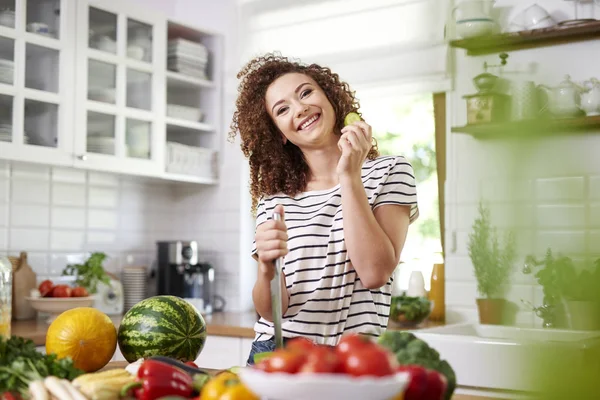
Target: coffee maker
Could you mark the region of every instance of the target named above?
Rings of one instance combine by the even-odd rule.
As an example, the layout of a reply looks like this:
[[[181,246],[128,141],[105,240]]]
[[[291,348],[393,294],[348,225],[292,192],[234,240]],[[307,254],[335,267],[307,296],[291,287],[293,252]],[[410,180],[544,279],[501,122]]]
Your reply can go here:
[[[192,304],[203,314],[210,314],[214,311],[222,311],[224,304],[224,299],[214,293],[214,268],[208,263],[199,261],[198,245],[196,241],[159,241],[157,245],[157,295],[172,295],[180,297]]]

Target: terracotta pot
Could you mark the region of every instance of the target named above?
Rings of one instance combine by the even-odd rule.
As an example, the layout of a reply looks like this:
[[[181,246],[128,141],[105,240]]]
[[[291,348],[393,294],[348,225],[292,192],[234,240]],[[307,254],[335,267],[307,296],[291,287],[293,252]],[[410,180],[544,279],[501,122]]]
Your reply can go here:
[[[476,299],[478,310],[480,322],[482,324],[486,324],[501,325],[504,319],[507,302],[505,299]]]

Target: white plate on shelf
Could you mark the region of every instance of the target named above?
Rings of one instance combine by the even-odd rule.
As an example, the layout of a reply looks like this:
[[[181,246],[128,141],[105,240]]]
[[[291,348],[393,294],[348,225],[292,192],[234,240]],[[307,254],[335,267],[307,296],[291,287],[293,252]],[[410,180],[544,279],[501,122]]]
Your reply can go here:
[[[342,374],[307,374],[267,373],[254,368],[241,368],[239,372],[240,378],[249,389],[261,398],[283,400],[315,400],[319,399],[370,400],[390,400],[405,390],[409,382],[409,373],[398,373],[389,377],[354,377]]]

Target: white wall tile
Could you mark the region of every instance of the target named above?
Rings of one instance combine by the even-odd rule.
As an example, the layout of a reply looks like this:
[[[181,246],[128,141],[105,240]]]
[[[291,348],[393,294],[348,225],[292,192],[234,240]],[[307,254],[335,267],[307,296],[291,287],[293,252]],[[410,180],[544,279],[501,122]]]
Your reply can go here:
[[[53,207],[52,212],[52,226],[55,228],[63,228],[84,229],[86,221],[85,216],[85,208],[77,208],[57,207]]]
[[[600,176],[591,176],[589,179],[589,199],[596,200],[600,200]]]
[[[86,204],[86,191],[84,185],[70,184],[58,183],[54,183],[52,189],[52,201],[54,205],[69,206],[84,207]]]
[[[3,178],[0,177],[0,202],[8,202],[10,198],[10,181],[6,178],[7,179]]]
[[[25,205],[13,204],[11,210],[11,227],[38,227],[40,228],[49,227],[50,221],[50,209],[48,206],[36,205]]]
[[[48,275],[61,275],[65,267],[70,264],[82,263],[88,255],[84,253],[70,252],[72,253],[54,253],[50,254],[48,270]]]
[[[118,219],[117,212],[109,210],[102,210],[90,209],[87,216],[88,220],[87,223],[88,229],[117,229]]]
[[[8,229],[6,228],[0,227],[0,252],[7,250],[8,250]]]
[[[535,210],[536,225],[541,229],[555,228],[556,229],[580,229],[585,227],[586,223],[586,216],[585,207],[582,203],[578,205],[538,205]]]
[[[56,167],[52,169],[52,180],[55,182],[75,183],[82,184],[86,184],[86,171],[69,168],[60,168]]]
[[[12,188],[11,199],[14,204],[49,204],[50,200],[50,184],[46,181],[26,179],[12,179]]]
[[[8,179],[10,176],[10,164],[8,161],[2,160],[0,162],[0,179]]]
[[[22,179],[20,178],[47,181],[50,179],[50,169],[49,167],[37,164],[21,163],[12,163],[12,175],[13,179]]]
[[[101,186],[119,186],[119,176],[115,174],[96,172],[89,172],[88,181],[90,185]]]
[[[48,267],[48,253],[28,252],[27,257],[28,263],[36,274],[37,275],[46,275]]]
[[[475,278],[474,273],[474,269],[470,258],[463,256],[452,256],[448,255],[450,256],[446,256],[444,269],[445,275],[445,281],[460,282],[473,282]]]
[[[481,196],[485,201],[492,202],[507,202],[519,200],[530,200],[532,196],[533,190],[532,182],[530,180],[516,179],[506,180],[508,179],[483,179],[481,183]]]
[[[535,194],[537,199],[541,201],[579,200],[581,200],[585,197],[584,190],[585,185],[583,177],[578,176],[574,177],[563,177],[553,178],[537,179],[535,182]]]
[[[476,282],[462,283],[464,282],[446,282],[446,304],[450,306],[472,306],[476,305],[475,300],[478,296]]]
[[[82,250],[85,239],[85,231],[75,231],[57,230],[53,230],[51,238],[51,244],[50,246],[51,250],[70,251],[76,252]]]
[[[593,203],[595,204],[590,204],[589,221],[589,227],[600,227],[600,203]]]
[[[585,253],[586,249],[585,240],[585,231],[540,231],[537,233],[536,244],[536,254],[544,254],[549,247],[556,253],[560,252],[565,254],[574,253],[580,254]]]
[[[45,229],[29,229],[13,228],[10,230],[9,245],[9,249],[15,251],[24,251],[47,250],[49,245],[49,230]]]
[[[97,207],[116,208],[118,205],[118,187],[96,187],[92,186],[88,188],[88,207]]]
[[[114,232],[108,232],[88,231],[87,236],[87,240],[86,247],[90,250],[95,247],[110,248],[114,248],[114,246],[118,244],[117,239],[117,234]]]
[[[7,227],[9,224],[9,204],[5,203],[0,203],[0,227]]]

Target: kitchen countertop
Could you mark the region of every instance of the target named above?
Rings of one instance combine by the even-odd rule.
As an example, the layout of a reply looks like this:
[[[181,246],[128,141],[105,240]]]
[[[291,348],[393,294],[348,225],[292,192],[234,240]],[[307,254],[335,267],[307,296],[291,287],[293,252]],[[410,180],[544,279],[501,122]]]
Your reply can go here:
[[[452,400],[503,400],[495,397],[493,398],[489,397],[472,395],[462,394],[455,394],[452,396]],[[105,370],[120,368],[125,368],[129,363],[125,361],[113,361],[115,362],[110,362],[107,366],[102,369]],[[203,368],[202,369],[213,375],[220,371],[216,370]]]
[[[208,335],[235,337],[253,339],[255,335],[253,328],[256,321],[256,313],[253,311],[249,312],[219,312],[204,317],[207,324],[207,331]],[[45,344],[47,330],[49,326],[42,317],[37,319],[18,321],[12,321],[11,328],[12,334],[26,338],[32,339],[36,345],[40,346]],[[427,321],[414,329],[420,329],[443,325],[443,323]],[[118,327],[123,316],[114,316],[110,318]],[[399,329],[391,324],[387,329]]]

